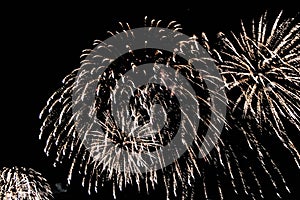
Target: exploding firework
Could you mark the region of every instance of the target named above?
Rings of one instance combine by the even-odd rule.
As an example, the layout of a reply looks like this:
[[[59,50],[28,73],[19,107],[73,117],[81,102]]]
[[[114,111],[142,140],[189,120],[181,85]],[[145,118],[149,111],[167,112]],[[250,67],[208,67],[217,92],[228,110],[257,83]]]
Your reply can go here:
[[[214,58],[225,82],[229,99],[230,116],[232,129],[227,133],[223,133],[223,145],[216,157],[215,166],[221,169],[217,170],[219,185],[225,173],[229,177],[235,193],[240,197],[244,195],[253,199],[287,197],[291,192],[282,172],[283,168],[276,161],[276,156],[271,149],[273,144],[281,144],[282,152],[288,153],[295,162],[298,171],[300,167],[299,162],[300,156],[295,143],[297,136],[286,127],[293,126],[299,130],[300,87],[299,83],[300,77],[300,30],[299,15],[294,18],[282,19],[282,11],[275,19],[272,25],[267,19],[266,11],[257,22],[252,21],[252,27],[248,32],[242,21],[242,32],[238,35],[234,33],[229,36],[219,32],[216,48],[209,44],[207,37],[203,33],[202,37],[203,45]]]
[[[48,156],[54,156],[55,164],[70,160],[70,169],[68,179],[69,183],[74,173],[82,174],[82,185],[87,187],[89,193],[105,183],[111,181],[113,186],[113,195],[116,199],[117,188],[121,191],[128,185],[136,185],[139,191],[144,190],[148,193],[151,189],[155,189],[160,182],[165,186],[167,199],[178,195],[177,190],[183,191],[181,196],[191,198],[187,191],[196,173],[201,174],[197,161],[198,156],[209,159],[211,150],[219,138],[220,127],[225,123],[224,108],[227,102],[224,94],[220,88],[223,82],[221,77],[215,76],[211,73],[212,68],[210,64],[214,63],[204,49],[200,48],[195,37],[181,40],[180,25],[173,21],[166,25],[166,29],[174,31],[168,32],[164,29],[155,29],[161,26],[161,21],[152,20],[146,34],[151,36],[143,41],[143,48],[136,49],[131,45],[138,41],[136,32],[127,24],[120,23],[122,27],[123,40],[117,42],[118,46],[96,40],[94,50],[84,50],[82,63],[83,68],[77,68],[63,80],[63,86],[50,97],[40,116],[43,120],[40,137],[46,139],[45,151]],[[175,43],[177,48],[167,51],[162,48],[155,48],[150,45],[153,37],[163,44]],[[167,152],[168,156],[164,156],[161,152],[164,147],[168,145],[172,147]],[[204,67],[199,71],[194,68],[199,63]],[[119,32],[111,33],[113,39],[118,37]],[[132,80],[130,75],[143,78]],[[120,54],[124,48],[127,54]],[[208,132],[212,134],[208,137],[204,134]],[[198,57],[206,52],[207,56]],[[179,142],[172,146],[174,140]],[[151,82],[145,84],[144,79]],[[97,122],[92,120],[95,115]],[[89,78],[96,74],[96,78]],[[145,26],[148,24],[146,17]]]
[[[281,138],[287,138],[280,134],[285,131],[282,119],[283,117],[287,119],[299,129],[299,68],[300,64],[299,51],[300,31],[299,33],[300,23],[295,21],[293,18],[285,20],[280,23],[281,12],[269,33],[267,28],[266,13],[261,18],[257,27],[253,24],[252,32],[248,35],[243,24],[242,25],[243,32],[238,36],[233,33],[233,40],[228,39],[223,33],[219,33],[219,36],[222,41],[223,50],[219,52],[224,60],[220,67],[225,78],[227,88],[230,90],[237,88],[242,92],[234,102],[233,111],[237,110],[241,108],[243,117],[249,116],[254,119],[261,128],[271,128]],[[269,124],[269,126],[264,125]]]
[[[5,167],[0,170],[0,195],[1,199],[20,200],[28,200],[53,199],[51,188],[46,179],[38,172],[30,168],[19,167],[15,167],[9,168]]]
[[[300,84],[300,73],[299,69],[300,65],[300,57],[299,53],[300,49],[300,23],[293,18],[288,19],[280,22],[282,12],[280,13],[269,32],[266,19],[267,12],[260,19],[257,28],[253,21],[252,36],[248,35],[243,24],[242,25],[243,31],[239,37],[233,34],[233,42],[220,32],[219,36],[222,42],[223,49],[220,53],[224,63],[219,66],[225,79],[227,88],[231,91],[239,90],[240,95],[234,100],[233,111],[240,112],[244,118],[250,118],[256,126],[267,132],[275,133],[278,138],[292,154],[300,169],[299,160],[300,156],[293,143],[286,133],[284,121],[288,121],[299,130],[300,128],[299,113],[300,109]]]

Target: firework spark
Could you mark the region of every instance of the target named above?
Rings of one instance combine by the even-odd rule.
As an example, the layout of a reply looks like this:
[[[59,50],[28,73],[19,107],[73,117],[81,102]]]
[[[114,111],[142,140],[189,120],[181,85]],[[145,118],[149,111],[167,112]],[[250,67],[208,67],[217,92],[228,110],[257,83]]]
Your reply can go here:
[[[49,199],[53,199],[51,188],[46,179],[38,172],[30,168],[19,167],[15,167],[9,168],[5,167],[0,170],[0,195],[1,199],[20,200],[38,200],[43,199],[47,200]]]
[[[50,97],[40,116],[43,121],[41,129],[40,138],[46,137],[45,151],[47,155],[55,157],[55,165],[66,160],[70,160],[70,169],[68,180],[70,182],[75,171],[83,175],[82,185],[87,186],[89,193],[94,189],[97,193],[98,185],[102,185],[107,181],[113,181],[113,195],[115,199],[117,188],[121,191],[128,185],[136,184],[140,192],[142,186],[148,192],[156,187],[160,180],[166,186],[166,199],[177,195],[178,188],[183,188],[183,197],[189,198],[188,187],[193,182],[194,174],[201,173],[197,164],[197,155],[210,156],[209,152],[214,140],[219,139],[217,133],[207,139],[204,134],[209,130],[215,133],[219,131],[217,126],[210,126],[215,123],[224,124],[225,120],[221,108],[214,105],[212,95],[225,105],[226,101],[225,95],[219,91],[209,90],[212,86],[216,88],[222,81],[221,77],[215,77],[208,71],[212,70],[208,67],[200,72],[193,68],[197,62],[205,66],[211,61],[209,56],[199,60],[196,54],[201,54],[195,37],[182,41],[177,39],[181,34],[176,34],[173,39],[179,41],[179,47],[172,52],[146,47],[149,41],[145,40],[145,49],[139,50],[133,50],[130,43],[126,42],[122,48],[126,48],[128,53],[116,59],[112,59],[119,50],[112,45],[103,43],[96,40],[94,46],[103,51],[103,55],[98,54],[82,61],[82,65],[87,66],[97,63],[109,63],[109,67],[97,79],[82,85],[82,81],[91,74],[101,70],[104,66],[99,66],[92,71],[76,69],[63,80],[63,86]],[[153,79],[158,79],[161,84],[146,84],[141,86],[130,80],[126,82],[125,73],[132,69],[132,71],[138,70],[138,66],[152,62],[151,70],[155,71],[160,70],[162,65],[172,68],[175,73],[171,77],[167,70],[163,70]],[[164,158],[158,152],[156,156],[153,152],[157,152],[174,138],[182,126],[186,136],[194,138],[193,143],[190,147],[184,138],[180,138],[184,146],[179,146],[168,153],[173,157],[178,157],[182,149],[186,149],[183,155],[167,167]],[[86,103],[74,110],[74,105],[89,98],[88,87],[96,82],[95,97],[92,110]],[[97,116],[100,128],[104,130],[104,134],[99,131],[94,131],[93,123],[82,123],[93,114]],[[159,161],[159,167],[155,169],[150,169],[142,155],[154,155],[148,160]],[[129,25],[121,23],[122,31],[129,30],[126,34],[126,38],[136,38]],[[180,76],[184,77],[194,89],[195,95],[191,93],[187,86],[176,81],[180,80]],[[166,27],[175,31],[181,30],[181,26],[172,20]],[[163,44],[168,35],[164,35],[164,31],[160,31],[154,34]],[[149,32],[157,30],[150,27],[160,27],[161,21],[151,20]],[[130,96],[129,104],[122,99],[116,103],[115,101],[125,93]],[[93,54],[95,50],[84,50],[82,57],[85,58]],[[196,57],[191,57],[187,60],[181,59],[190,51]],[[199,128],[192,124],[195,116],[200,121]],[[179,106],[182,99],[190,99],[189,103]],[[159,114],[160,118],[150,117],[154,111]],[[203,146],[203,140],[209,140],[210,146]],[[147,74],[149,69],[143,69],[140,75]],[[82,135],[78,130],[78,124],[83,124],[79,129],[84,130]],[[112,105],[120,105],[112,111]],[[216,118],[211,118],[211,113],[215,114]],[[149,23],[145,18],[145,27]],[[116,118],[122,119],[116,124]],[[111,33],[113,37],[119,32]],[[85,145],[88,140],[90,148]],[[195,113],[189,115],[188,110]],[[195,109],[190,104],[195,103]],[[181,126],[176,123],[181,120]],[[181,110],[185,107],[187,112]],[[84,118],[82,113],[87,113]],[[199,116],[199,106],[201,111]]]
[[[236,194],[255,199],[259,199],[268,197],[273,198],[283,197],[291,192],[280,168],[270,148],[272,143],[281,144],[285,152],[289,153],[296,164],[296,168],[300,169],[300,157],[299,152],[294,142],[298,136],[291,132],[287,132],[287,127],[294,126],[299,130],[300,126],[300,67],[300,28],[299,17],[282,19],[282,11],[274,21],[272,26],[267,19],[266,11],[257,22],[252,21],[252,28],[248,32],[242,21],[242,32],[238,35],[232,32],[230,37],[222,33],[218,33],[218,43],[214,49],[204,34],[202,35],[203,45],[214,58],[225,82],[229,99],[230,116],[232,121],[231,126],[238,131],[231,130],[223,135],[223,147],[216,152],[215,166],[221,168],[219,177],[225,174],[230,175],[230,181]],[[218,178],[219,182],[223,179]]]

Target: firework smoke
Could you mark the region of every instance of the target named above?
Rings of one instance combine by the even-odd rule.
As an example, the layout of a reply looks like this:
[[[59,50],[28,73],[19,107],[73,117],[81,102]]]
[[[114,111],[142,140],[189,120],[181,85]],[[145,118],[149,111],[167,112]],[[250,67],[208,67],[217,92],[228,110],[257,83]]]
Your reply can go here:
[[[128,53],[113,60],[120,50],[112,45],[96,41],[94,45],[104,53],[93,55],[94,50],[84,50],[82,65],[88,66],[102,63],[91,71],[77,68],[63,80],[63,86],[50,97],[40,116],[43,121],[40,135],[40,139],[46,138],[45,153],[55,159],[55,164],[70,161],[70,169],[68,180],[70,182],[74,173],[82,174],[82,185],[88,187],[88,192],[95,191],[106,182],[111,181],[113,185],[113,195],[116,199],[117,188],[121,191],[128,185],[136,185],[139,191],[143,189],[148,193],[151,189],[155,189],[159,183],[163,183],[166,190],[166,199],[177,196],[177,191],[182,190],[182,198],[193,198],[188,187],[192,185],[195,174],[201,174],[197,161],[198,156],[209,159],[211,150],[218,137],[219,128],[213,124],[225,124],[225,119],[222,112],[222,107],[215,106],[216,102],[211,102],[218,98],[222,105],[227,104],[225,96],[222,92],[212,90],[223,83],[221,77],[214,76],[210,73],[211,69],[207,63],[212,62],[210,56],[200,59],[196,56],[202,53],[194,36],[188,40],[180,40],[180,33],[173,36],[165,35],[163,30],[151,35],[157,37],[163,45],[165,39],[171,37],[174,41],[178,41],[179,46],[170,52],[159,49],[147,48],[148,40],[144,41],[145,49],[136,50],[130,46],[126,39],[136,37],[128,24],[119,23],[122,27],[121,32],[127,30],[122,48],[126,48]],[[147,70],[159,71],[164,66],[168,66],[154,77],[160,84],[153,83],[140,86],[133,81],[126,81],[125,73],[131,70],[135,73],[140,65],[152,63],[150,67],[140,71],[141,75],[148,75]],[[160,149],[174,139],[178,130],[182,130],[184,136],[179,139],[183,145],[178,146],[169,152],[170,156],[176,158],[172,164],[168,165],[164,157],[159,154]],[[110,63],[106,70],[95,80],[82,84],[82,81],[92,74],[96,74],[104,68],[104,63]],[[92,98],[92,109],[84,102],[91,97],[88,93],[90,85],[96,84],[97,87],[91,89],[95,94]],[[160,163],[157,168],[149,168],[143,155],[150,156],[149,160]],[[166,27],[175,31],[181,30],[181,26],[172,20]],[[187,80],[195,92],[194,96],[187,86],[178,81],[182,75]],[[152,20],[148,32],[157,31],[153,27],[160,27],[161,21]],[[199,72],[193,68],[198,62],[205,67]],[[98,125],[88,120],[93,115],[97,115]],[[129,101],[122,102],[129,99],[117,99],[125,93],[130,96]],[[193,143],[190,147],[186,141],[186,137],[193,138]],[[181,99],[191,99],[184,105],[180,105]],[[181,58],[190,53],[194,56],[186,60]],[[159,118],[151,117],[152,112],[160,113]],[[211,137],[205,137],[207,130],[213,133]],[[194,125],[193,120],[196,117],[200,124]],[[168,68],[172,68],[175,74],[168,73]],[[116,31],[115,33],[110,32],[113,37],[120,32]],[[94,125],[100,127],[103,131],[95,129]],[[148,26],[148,22],[146,17],[144,26]],[[75,106],[81,103],[79,109]],[[117,123],[116,118],[122,119]],[[193,102],[197,107],[192,107]],[[89,148],[84,144],[89,143]],[[117,104],[117,108],[111,109]],[[193,112],[192,116],[187,112]],[[184,153],[180,156],[182,149]],[[178,121],[182,122],[178,126]]]
[[[296,168],[300,169],[299,161],[300,159],[299,152],[295,144],[299,133],[287,132],[287,127],[294,126],[299,130],[300,87],[300,53],[300,30],[299,16],[294,18],[282,19],[282,11],[272,25],[268,20],[266,11],[256,23],[253,19],[249,32],[242,22],[242,32],[238,34],[233,33],[229,36],[223,33],[218,33],[218,42],[215,48],[209,42],[205,34],[202,35],[202,44],[215,59],[226,85],[230,111],[230,125],[232,129],[222,134],[223,144],[216,154],[214,165],[218,176],[216,179],[219,185],[230,177],[229,181],[238,198],[262,199],[267,198],[288,198],[291,192],[282,172],[283,168],[276,162],[276,158],[270,149],[273,144],[280,144],[277,148],[282,150],[285,154],[289,154],[296,164]],[[223,193],[218,196],[223,199]]]
[[[21,200],[38,200],[43,199],[47,200],[49,199],[53,199],[51,188],[46,179],[38,172],[30,168],[19,167],[15,167],[9,168],[5,167],[0,170],[0,199]]]

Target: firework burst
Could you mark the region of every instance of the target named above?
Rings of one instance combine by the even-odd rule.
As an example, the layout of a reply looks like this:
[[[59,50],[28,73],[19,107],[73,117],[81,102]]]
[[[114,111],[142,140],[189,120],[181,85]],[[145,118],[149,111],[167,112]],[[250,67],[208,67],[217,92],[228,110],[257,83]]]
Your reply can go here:
[[[9,168],[5,167],[0,170],[0,195],[1,199],[20,200],[38,200],[43,199],[47,200],[49,199],[53,199],[51,188],[46,179],[38,172],[30,168],[19,167],[15,167]]]
[[[299,17],[282,19],[282,11],[271,25],[267,18],[266,11],[257,22],[252,21],[252,26],[248,32],[242,21],[242,32],[238,34],[233,33],[229,36],[219,32],[216,48],[209,44],[207,37],[203,33],[202,38],[202,44],[215,59],[225,83],[229,100],[230,116],[232,122],[230,124],[233,129],[223,135],[223,146],[217,155],[215,165],[218,169],[219,177],[225,174],[231,177],[230,182],[239,198],[243,194],[254,199],[283,197],[291,192],[280,168],[271,149],[272,144],[281,144],[283,151],[289,153],[296,164],[296,168],[300,169],[299,162],[300,158],[298,149],[294,142],[298,135],[288,130],[291,125],[299,130],[300,126],[300,97],[300,68],[300,28]]]
[[[89,193],[93,190],[97,191],[99,187],[109,180],[113,183],[113,195],[115,199],[117,188],[121,191],[128,185],[136,184],[139,191],[143,189],[148,193],[151,189],[155,189],[160,181],[166,187],[166,198],[178,195],[176,191],[181,189],[183,197],[191,198],[187,191],[196,173],[201,174],[197,162],[197,156],[210,158],[209,150],[213,147],[213,141],[218,139],[218,127],[210,124],[225,124],[225,119],[222,112],[222,107],[215,106],[212,95],[225,106],[226,102],[225,94],[210,88],[216,88],[223,83],[221,77],[212,76],[208,63],[212,62],[209,56],[199,59],[197,55],[203,53],[197,44],[195,36],[183,41],[178,33],[173,36],[165,35],[163,29],[151,35],[156,37],[164,44],[164,39],[172,37],[174,41],[178,42],[179,46],[171,52],[160,49],[147,48],[148,41],[144,40],[144,49],[135,50],[127,39],[136,37],[128,24],[120,23],[122,31],[126,33],[122,48],[127,48],[127,53],[115,59],[115,55],[119,55],[119,49],[112,45],[96,40],[94,45],[104,53],[92,56],[95,50],[84,50],[82,57],[86,58],[81,62],[83,66],[93,66],[100,63],[91,71],[77,68],[63,80],[63,86],[50,97],[40,116],[43,121],[40,137],[46,139],[45,151],[47,155],[54,156],[55,164],[67,160],[71,161],[68,181],[70,182],[74,173],[82,174],[82,185],[87,186]],[[126,80],[125,74],[130,70],[135,73],[140,65],[152,63],[150,67],[141,69],[139,76],[148,75],[148,70],[158,71],[165,67],[161,72],[151,78],[158,80],[160,84],[153,83],[140,85],[131,80]],[[177,137],[177,132],[184,132],[183,137],[179,139],[182,144],[169,151],[170,157],[175,158],[170,165],[159,152],[161,148]],[[101,75],[89,82],[82,81],[92,74],[96,74],[106,66],[102,63],[110,63]],[[161,27],[162,21],[151,20],[148,32],[155,31],[154,27]],[[173,21],[165,26],[175,31],[181,30],[180,25]],[[92,99],[92,108],[84,102],[92,98],[88,93],[90,85],[94,85]],[[151,161],[159,163],[157,168],[149,168],[144,155]],[[197,63],[207,67],[199,72],[192,67]],[[187,86],[179,81],[181,76],[188,80]],[[186,137],[193,138],[193,144],[187,145]],[[190,53],[194,56],[186,60],[181,58]],[[87,120],[96,115],[98,123]],[[204,137],[208,130],[213,133],[211,137]],[[180,104],[183,99],[188,99],[190,103]],[[151,116],[153,112],[159,113],[158,118]],[[195,125],[193,121],[195,117],[200,121]],[[131,98],[120,98],[124,93]],[[174,74],[168,72],[168,67],[173,69]],[[195,94],[190,93],[189,87],[194,89]],[[113,37],[120,32],[116,31],[115,33],[110,32]],[[149,24],[146,17],[145,26]],[[117,123],[116,118],[122,119]],[[205,143],[204,139],[211,141]],[[181,120],[181,126],[177,122]],[[213,112],[215,118],[211,117]],[[193,102],[196,106],[192,107]]]
[[[244,118],[250,118],[260,128],[275,133],[280,140],[293,155],[296,160],[298,166],[300,169],[299,160],[300,156],[293,143],[286,133],[284,120],[288,121],[298,129],[300,129],[299,113],[300,109],[300,73],[299,69],[300,65],[300,57],[299,53],[300,49],[300,24],[296,19],[292,18],[280,22],[282,13],[281,12],[270,29],[266,20],[267,12],[260,19],[257,27],[254,20],[251,35],[247,33],[242,22],[242,27],[243,31],[239,36],[232,34],[233,40],[228,39],[223,33],[219,33],[219,38],[221,39],[223,48],[220,52],[224,64],[219,65],[225,80],[228,90],[235,92],[235,90],[240,91],[240,95],[233,102],[233,112],[240,112]]]

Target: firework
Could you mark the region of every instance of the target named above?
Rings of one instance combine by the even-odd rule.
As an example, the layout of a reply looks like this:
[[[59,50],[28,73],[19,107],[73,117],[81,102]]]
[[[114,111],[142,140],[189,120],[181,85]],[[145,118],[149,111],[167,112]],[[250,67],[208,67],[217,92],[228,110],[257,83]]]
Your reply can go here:
[[[19,167],[15,167],[9,168],[5,167],[0,170],[0,195],[1,199],[21,200],[25,200],[53,199],[51,188],[46,179],[38,172],[30,168]]]
[[[242,22],[242,32],[238,34],[232,33],[229,37],[223,33],[218,33],[218,42],[215,48],[209,42],[205,34],[202,35],[203,45],[214,58],[225,82],[229,99],[230,116],[232,129],[227,133],[223,133],[223,145],[216,154],[214,166],[218,168],[217,173],[219,182],[222,186],[222,177],[231,176],[230,181],[235,193],[240,197],[252,197],[253,199],[286,197],[291,192],[280,168],[271,149],[272,144],[281,144],[282,152],[289,153],[296,164],[296,168],[300,169],[299,161],[300,157],[297,147],[293,141],[298,137],[295,133],[288,131],[287,127],[294,126],[299,130],[300,126],[299,120],[300,96],[300,73],[299,69],[300,65],[300,28],[299,17],[282,19],[282,11],[275,19],[272,25],[268,20],[266,11],[256,23],[253,19],[249,32]]]
[[[54,156],[55,164],[69,161],[70,169],[68,180],[70,182],[74,173],[82,175],[82,185],[87,187],[89,192],[98,190],[99,186],[110,180],[113,184],[113,195],[116,199],[117,188],[121,191],[128,185],[136,184],[139,191],[145,189],[147,193],[158,185],[160,180],[166,188],[166,198],[178,195],[177,190],[183,187],[183,197],[189,198],[188,187],[193,182],[194,174],[201,173],[197,164],[197,156],[210,158],[209,152],[219,138],[218,134],[221,125],[225,123],[223,113],[226,102],[225,95],[218,86],[223,84],[221,77],[213,76],[208,63],[213,63],[209,56],[198,58],[203,53],[194,36],[186,40],[180,40],[181,34],[166,33],[165,29],[158,31],[153,27],[160,27],[161,21],[152,20],[148,29],[151,38],[144,39],[144,48],[136,50],[131,46],[137,36],[128,24],[120,23],[125,38],[120,48],[96,40],[94,44],[97,50],[84,50],[82,65],[87,68],[77,68],[63,80],[63,86],[50,97],[40,116],[43,121],[40,137],[46,139],[45,151],[48,156]],[[180,46],[170,52],[148,46],[153,35],[161,44],[168,43],[165,39],[170,39]],[[173,150],[168,151],[169,157],[175,162],[170,163],[161,153],[161,149],[176,138],[181,145],[171,145]],[[147,77],[142,79],[149,79],[148,74],[157,73],[149,78],[153,82],[149,84],[133,81],[127,76]],[[176,33],[181,29],[180,25],[173,21],[165,26]],[[199,63],[205,67],[200,71],[193,69]],[[101,71],[100,75],[90,81],[89,77]],[[205,137],[206,131],[212,132],[211,137]],[[124,55],[119,53],[123,48],[128,52]],[[152,112],[159,113],[157,118],[152,116]],[[177,137],[177,132],[184,133],[182,137]],[[181,59],[188,55],[192,55],[187,60]],[[113,39],[119,32],[111,33]],[[152,163],[159,163],[154,167],[149,167]],[[93,117],[99,119],[94,124]],[[145,26],[149,24],[146,17]],[[188,85],[181,79],[187,80]],[[91,65],[93,70],[88,70]],[[187,143],[192,139],[192,144]]]
[[[234,103],[232,110],[241,113],[244,118],[250,118],[258,126],[263,130],[276,134],[279,139],[293,155],[300,169],[299,160],[300,156],[293,143],[286,133],[284,120],[288,121],[299,130],[300,128],[299,114],[300,102],[300,89],[300,73],[299,69],[300,65],[300,57],[299,53],[300,47],[299,40],[300,42],[300,23],[293,18],[286,19],[280,22],[282,12],[279,15],[270,30],[266,20],[267,12],[260,19],[257,27],[253,24],[251,35],[248,35],[243,24],[242,25],[243,32],[238,36],[233,33],[233,42],[220,32],[219,36],[222,42],[223,49],[220,53],[224,63],[219,66],[225,79],[226,85],[229,91],[240,91],[240,95],[233,101]]]

